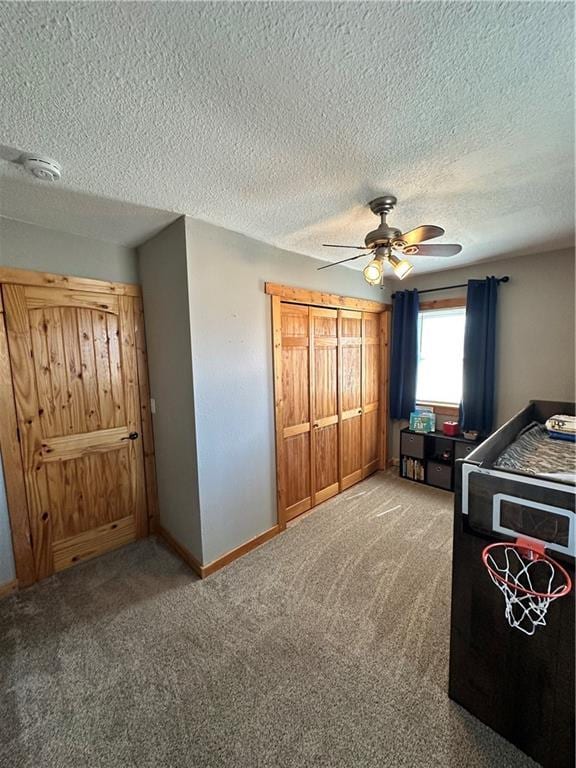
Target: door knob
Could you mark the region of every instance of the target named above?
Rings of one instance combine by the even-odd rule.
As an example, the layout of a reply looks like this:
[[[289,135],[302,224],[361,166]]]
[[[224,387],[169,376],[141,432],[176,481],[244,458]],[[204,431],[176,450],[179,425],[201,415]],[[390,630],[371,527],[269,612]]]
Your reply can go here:
[[[121,438],[121,440],[136,440],[139,436],[138,432],[132,432],[126,437]]]

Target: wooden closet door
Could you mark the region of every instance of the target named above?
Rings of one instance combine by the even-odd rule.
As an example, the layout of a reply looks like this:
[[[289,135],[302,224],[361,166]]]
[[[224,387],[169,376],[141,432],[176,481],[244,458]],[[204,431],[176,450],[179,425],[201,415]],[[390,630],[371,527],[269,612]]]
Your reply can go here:
[[[37,579],[147,534],[147,522],[141,439],[132,439],[141,429],[135,342],[134,298],[67,289],[7,284],[2,287],[32,541]]]
[[[363,321],[361,312],[350,310],[339,310],[339,347],[340,373],[339,402],[341,424],[340,443],[340,477],[341,491],[362,479],[363,471],[362,404],[362,339]]]
[[[362,474],[364,478],[379,469],[380,457],[380,402],[381,336],[380,332],[381,316],[373,313],[363,313],[362,317],[363,329],[362,345],[363,349],[362,400],[362,438],[363,442],[362,459]]]
[[[313,505],[317,504],[339,493],[338,426],[338,314],[337,310],[310,307],[310,325],[311,355],[311,415],[312,425],[311,440]]]
[[[278,410],[282,439],[281,478],[281,498],[285,522],[291,519],[312,507],[310,416],[310,330],[309,307],[286,303],[281,303],[281,396]]]

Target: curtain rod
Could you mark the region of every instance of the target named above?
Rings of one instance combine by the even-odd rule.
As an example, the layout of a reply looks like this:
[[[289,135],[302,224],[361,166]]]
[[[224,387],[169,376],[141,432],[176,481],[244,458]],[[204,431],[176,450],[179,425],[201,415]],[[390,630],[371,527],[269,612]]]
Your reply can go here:
[[[467,283],[463,284],[460,284],[441,287],[437,288],[429,289],[418,291],[418,294],[422,294],[440,291],[444,291],[459,288],[463,288],[467,287]],[[505,283],[510,280],[510,276],[504,276],[497,279],[499,283]],[[396,293],[391,294],[391,298],[394,299],[396,295]]]

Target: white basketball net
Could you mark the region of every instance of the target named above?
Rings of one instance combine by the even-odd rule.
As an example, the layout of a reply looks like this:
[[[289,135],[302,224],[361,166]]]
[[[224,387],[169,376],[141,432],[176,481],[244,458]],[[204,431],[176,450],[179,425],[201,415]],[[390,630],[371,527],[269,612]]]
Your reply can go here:
[[[504,596],[506,605],[505,616],[510,626],[523,632],[528,635],[533,635],[539,626],[546,626],[546,615],[549,606],[564,588],[564,583],[553,589],[553,583],[556,571],[551,563],[543,559],[525,560],[515,547],[504,547],[504,563],[500,566],[490,552],[486,561],[497,574],[506,580],[509,584],[504,583],[497,579],[489,569],[488,573],[493,582],[500,590]],[[548,597],[540,597],[525,593],[526,589],[533,591],[540,591],[548,593]],[[533,581],[536,571],[538,575],[538,587],[534,586]]]

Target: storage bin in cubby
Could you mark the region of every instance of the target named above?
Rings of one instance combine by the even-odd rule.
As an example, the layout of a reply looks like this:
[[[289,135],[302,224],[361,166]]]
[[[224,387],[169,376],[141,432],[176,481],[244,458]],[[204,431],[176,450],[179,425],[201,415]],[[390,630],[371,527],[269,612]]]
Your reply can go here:
[[[431,485],[447,490],[451,490],[452,486],[452,467],[451,465],[431,460],[427,462],[426,469],[426,482]]]
[[[425,436],[422,434],[418,434],[407,432],[401,432],[401,454],[415,458],[424,459],[425,453]]]

